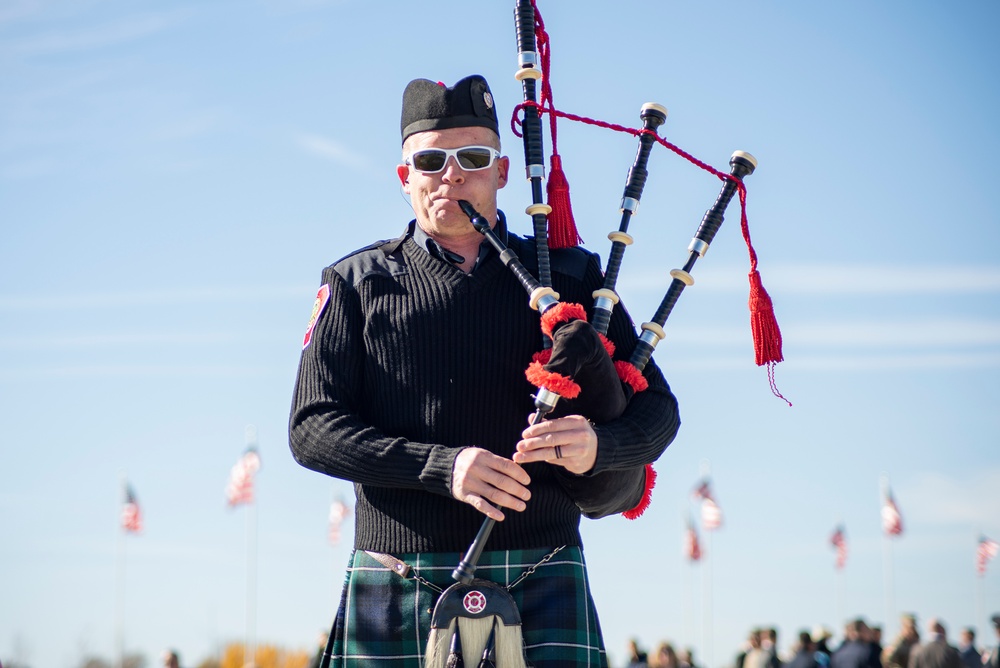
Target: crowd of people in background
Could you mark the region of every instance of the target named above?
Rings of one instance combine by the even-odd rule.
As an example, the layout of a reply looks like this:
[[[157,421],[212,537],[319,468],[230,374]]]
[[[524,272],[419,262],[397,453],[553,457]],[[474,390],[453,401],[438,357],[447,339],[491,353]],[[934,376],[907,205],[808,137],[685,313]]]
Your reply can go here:
[[[968,627],[960,630],[955,645],[950,641],[945,623],[936,617],[927,620],[922,636],[915,614],[906,614],[901,617],[900,633],[884,646],[881,627],[869,625],[863,618],[854,619],[845,626],[842,639],[834,646],[832,633],[821,626],[811,631],[801,630],[791,647],[782,653],[778,648],[778,634],[776,628],[754,628],[732,663],[730,668],[1000,668],[1000,614],[993,615],[992,620],[995,637],[978,644],[975,629]],[[669,642],[661,642],[652,653],[645,651],[637,639],[629,641],[626,668],[701,668],[694,663],[692,650],[688,648],[678,651]]]

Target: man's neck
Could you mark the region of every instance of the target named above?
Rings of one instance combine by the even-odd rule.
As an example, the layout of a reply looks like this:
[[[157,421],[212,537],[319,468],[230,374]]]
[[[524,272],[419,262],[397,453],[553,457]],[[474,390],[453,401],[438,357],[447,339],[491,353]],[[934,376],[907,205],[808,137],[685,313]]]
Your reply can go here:
[[[484,236],[477,232],[467,235],[455,237],[442,237],[429,232],[422,228],[417,222],[417,229],[430,240],[446,251],[461,258],[459,262],[456,258],[447,258],[452,264],[467,273],[471,272],[479,260],[481,247],[484,242]],[[506,228],[502,214],[498,211],[494,219],[493,229],[498,233],[502,240],[506,241]]]

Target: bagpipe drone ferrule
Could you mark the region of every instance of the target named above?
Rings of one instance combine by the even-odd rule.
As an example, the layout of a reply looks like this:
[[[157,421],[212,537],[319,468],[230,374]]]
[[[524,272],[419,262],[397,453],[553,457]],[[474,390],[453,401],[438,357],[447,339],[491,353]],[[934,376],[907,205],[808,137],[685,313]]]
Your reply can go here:
[[[536,395],[534,395],[536,410],[536,419],[532,419],[532,424],[537,423],[539,414],[543,417],[555,408],[560,398],[560,395],[542,386]]]
[[[646,322],[641,325],[642,333],[640,336],[640,340],[650,347],[655,349],[658,343],[666,337],[664,329],[655,323]]]
[[[697,254],[699,258],[704,257],[710,246],[710,244],[698,238],[693,238],[688,247],[689,252]]]

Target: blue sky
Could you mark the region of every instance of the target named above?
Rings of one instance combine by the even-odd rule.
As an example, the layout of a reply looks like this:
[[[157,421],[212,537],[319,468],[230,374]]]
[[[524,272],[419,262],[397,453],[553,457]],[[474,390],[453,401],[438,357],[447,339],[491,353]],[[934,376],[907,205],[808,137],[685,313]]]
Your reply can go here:
[[[126,647],[151,657],[173,645],[191,666],[245,632],[245,509],[227,510],[223,490],[250,423],[257,427],[262,460],[258,481],[257,640],[307,650],[333,617],[350,547],[325,542],[328,503],[351,487],[297,467],[287,450],[285,427],[299,349],[322,267],[364,244],[397,235],[412,213],[397,183],[399,97],[407,81],[421,76],[451,83],[472,71],[487,76],[504,118],[519,100],[511,3],[277,0],[205,2],[8,0],[0,9],[0,371],[0,658],[42,668],[75,665],[82,654],[113,655],[120,476],[127,474],[145,511],[146,529],[125,544]],[[752,625],[776,625],[784,649],[798,630],[862,615],[894,632],[898,611],[941,616],[952,630],[974,624],[987,639],[986,614],[1000,610],[1000,562],[976,579],[973,553],[980,532],[1000,540],[1000,391],[1000,237],[993,179],[1000,141],[997,125],[1000,8],[993,2],[661,3],[538,0],[552,40],[554,104],[565,111],[635,127],[644,101],[669,107],[662,136],[721,170],[735,149],[753,152],[761,166],[747,181],[750,230],[786,342],[776,381],[794,408],[770,396],[765,370],[755,367],[746,313],[748,261],[735,206],[675,310],[655,357],[680,399],[683,429],[659,463],[653,506],[641,519],[584,522],[586,552],[609,651],[620,662],[628,638],[690,646],[714,668],[729,663]],[[636,323],[649,319],[720,183],[669,152],[656,149],[619,288]],[[559,142],[585,247],[606,256],[635,139],[561,121]],[[707,542],[708,561],[692,568],[680,553],[691,488],[708,469],[726,522]],[[887,476],[903,513],[907,532],[886,550],[879,526],[880,478]],[[516,178],[499,196],[516,232],[527,233],[528,186]],[[828,538],[843,521],[851,549],[846,569],[838,576]],[[521,146],[504,126],[504,150],[521,170]]]

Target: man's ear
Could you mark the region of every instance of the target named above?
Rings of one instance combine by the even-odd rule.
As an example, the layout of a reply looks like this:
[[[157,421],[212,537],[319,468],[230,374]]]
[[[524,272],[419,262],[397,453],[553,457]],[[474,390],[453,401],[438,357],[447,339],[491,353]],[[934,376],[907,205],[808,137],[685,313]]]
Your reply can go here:
[[[498,172],[498,189],[503,188],[507,183],[510,163],[509,158],[504,156],[497,160]]]
[[[408,179],[409,175],[409,167],[404,164],[399,164],[396,169],[397,175],[400,181],[404,191],[409,195],[409,183]]]

